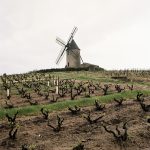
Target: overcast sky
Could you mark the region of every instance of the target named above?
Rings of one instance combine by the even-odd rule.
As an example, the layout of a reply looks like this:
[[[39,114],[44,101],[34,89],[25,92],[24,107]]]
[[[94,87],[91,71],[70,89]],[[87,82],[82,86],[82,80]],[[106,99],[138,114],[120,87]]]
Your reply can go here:
[[[38,69],[43,69],[57,67],[65,67],[65,57],[58,66],[54,63],[62,47],[56,43],[55,40],[57,36],[61,38],[66,42],[74,26],[78,26],[78,30],[74,38],[81,51],[82,58],[86,62],[98,65],[106,69],[125,69],[129,68],[150,69],[150,0],[0,0],[0,74],[7,73],[19,73],[26,72]]]

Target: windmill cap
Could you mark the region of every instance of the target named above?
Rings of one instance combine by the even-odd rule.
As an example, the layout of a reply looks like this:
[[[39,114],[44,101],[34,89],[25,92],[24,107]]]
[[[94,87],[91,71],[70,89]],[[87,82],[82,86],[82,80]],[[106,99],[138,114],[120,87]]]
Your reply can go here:
[[[75,41],[73,39],[69,45],[68,49],[67,50],[77,49],[80,50]]]

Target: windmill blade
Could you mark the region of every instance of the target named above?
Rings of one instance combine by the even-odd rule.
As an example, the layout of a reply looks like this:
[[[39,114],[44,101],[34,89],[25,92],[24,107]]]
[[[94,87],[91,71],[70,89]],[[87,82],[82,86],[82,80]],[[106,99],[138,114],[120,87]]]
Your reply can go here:
[[[77,31],[78,28],[76,27],[74,27],[68,40],[67,44],[70,44],[74,36]]]
[[[59,63],[62,59],[64,55],[67,48],[66,45],[64,48],[63,46],[56,60],[56,64],[60,64]]]
[[[56,38],[56,43],[57,43],[62,46],[63,46],[67,45],[65,43],[61,38],[57,37]]]
[[[82,58],[80,54],[80,58],[82,62],[83,63],[84,63]]]

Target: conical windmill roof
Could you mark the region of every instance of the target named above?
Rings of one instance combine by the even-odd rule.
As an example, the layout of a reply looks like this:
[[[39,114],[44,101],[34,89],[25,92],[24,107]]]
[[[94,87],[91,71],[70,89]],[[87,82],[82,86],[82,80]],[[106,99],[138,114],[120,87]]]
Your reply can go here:
[[[67,50],[71,50],[76,49],[80,50],[78,46],[74,40],[72,40],[72,41],[69,45]]]

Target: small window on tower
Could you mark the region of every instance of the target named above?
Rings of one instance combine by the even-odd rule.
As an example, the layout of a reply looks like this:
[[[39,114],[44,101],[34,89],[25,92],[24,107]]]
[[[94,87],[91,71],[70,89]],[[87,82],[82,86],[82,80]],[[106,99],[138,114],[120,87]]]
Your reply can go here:
[[[68,68],[69,66],[69,61],[68,63]]]

